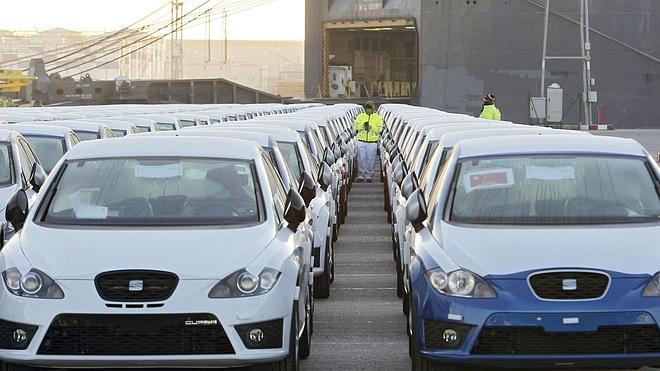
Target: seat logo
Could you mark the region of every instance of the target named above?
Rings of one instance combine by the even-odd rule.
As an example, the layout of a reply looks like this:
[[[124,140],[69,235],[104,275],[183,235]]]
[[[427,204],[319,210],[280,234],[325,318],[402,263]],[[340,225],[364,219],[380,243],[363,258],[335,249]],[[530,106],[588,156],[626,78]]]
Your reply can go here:
[[[214,326],[218,325],[218,321],[216,320],[187,320],[184,322],[185,326]]]
[[[130,292],[139,292],[143,291],[144,287],[144,283],[143,280],[130,280],[128,286]]]
[[[575,279],[564,279],[562,282],[562,289],[565,291],[573,291],[577,290],[577,280]]]

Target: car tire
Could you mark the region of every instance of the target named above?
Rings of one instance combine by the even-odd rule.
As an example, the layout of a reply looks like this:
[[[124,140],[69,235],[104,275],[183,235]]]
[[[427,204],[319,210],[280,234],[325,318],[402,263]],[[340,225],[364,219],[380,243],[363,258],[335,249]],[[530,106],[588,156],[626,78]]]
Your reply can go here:
[[[336,242],[338,238],[338,234],[337,225],[335,224],[333,224],[332,231],[332,241],[335,242]]]
[[[397,297],[402,298],[403,298],[404,294],[403,281],[403,274],[402,270],[400,266],[399,258],[397,255],[396,264],[396,287]]]
[[[330,281],[331,285],[334,282],[335,278],[335,261],[334,246],[331,241],[330,238],[327,238],[326,244],[329,248],[331,252],[330,274]]]
[[[410,307],[410,289],[409,287],[407,294],[404,290],[402,304],[402,310],[403,312],[406,316],[409,315]]]
[[[414,322],[414,311],[410,311],[412,312],[410,316],[413,321],[412,328],[412,334],[409,338],[409,352],[411,356],[411,371],[453,371],[455,370],[445,368],[423,357],[422,356],[419,349],[417,336],[416,325]]]
[[[299,343],[297,337],[297,329],[296,325],[297,321],[297,312],[295,308],[292,312],[292,316],[290,332],[289,352],[286,358],[277,362],[270,363],[259,365],[252,366],[253,371],[300,371]]]
[[[311,312],[307,317],[305,324],[305,328],[301,336],[299,343],[299,359],[307,359],[311,352],[311,342],[312,320],[313,322]]]
[[[329,298],[330,294],[330,282],[331,276],[329,260],[330,260],[330,249],[326,247],[323,264],[324,266],[324,270],[322,274],[314,277],[314,297],[318,298],[325,299]]]

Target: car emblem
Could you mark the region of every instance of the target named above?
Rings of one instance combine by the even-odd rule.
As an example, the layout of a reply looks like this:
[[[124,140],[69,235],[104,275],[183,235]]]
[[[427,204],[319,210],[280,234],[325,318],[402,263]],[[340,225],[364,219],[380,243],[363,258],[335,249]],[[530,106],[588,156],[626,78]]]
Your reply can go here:
[[[143,291],[144,285],[144,284],[143,280],[130,280],[129,283],[129,291],[132,292],[139,292]]]
[[[562,289],[565,291],[573,291],[577,290],[577,280],[575,279],[564,279],[562,282]]]

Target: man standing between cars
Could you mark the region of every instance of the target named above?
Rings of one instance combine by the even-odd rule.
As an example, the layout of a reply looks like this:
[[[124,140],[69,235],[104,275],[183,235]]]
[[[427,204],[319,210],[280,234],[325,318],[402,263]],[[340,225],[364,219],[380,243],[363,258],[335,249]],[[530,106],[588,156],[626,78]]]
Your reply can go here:
[[[355,120],[354,126],[357,133],[358,145],[358,174],[356,180],[358,182],[366,181],[372,182],[373,173],[377,151],[377,145],[381,133],[383,129],[383,124],[382,117],[377,113],[375,113],[375,104],[371,101],[367,101],[364,107],[365,112],[358,115]]]
[[[487,94],[483,99],[482,110],[479,118],[485,119],[496,120],[501,120],[501,114],[499,110],[495,105],[495,96],[491,94]]]

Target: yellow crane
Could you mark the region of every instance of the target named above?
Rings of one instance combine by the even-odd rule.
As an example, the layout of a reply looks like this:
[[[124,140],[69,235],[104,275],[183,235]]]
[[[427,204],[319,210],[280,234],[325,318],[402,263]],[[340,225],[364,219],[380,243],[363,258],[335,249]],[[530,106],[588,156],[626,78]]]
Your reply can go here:
[[[8,70],[0,69],[0,106],[14,106],[13,101],[8,97],[3,97],[2,94],[18,94],[21,88],[30,84],[37,77],[33,76],[25,76],[21,70]]]
[[[0,93],[19,93],[20,88],[28,85],[37,78],[34,76],[25,76],[22,71],[18,70],[6,70],[0,69]]]

